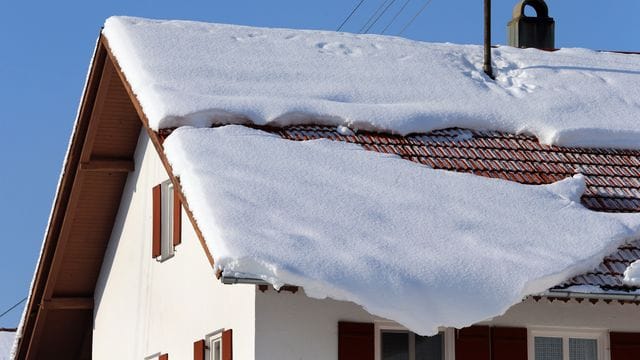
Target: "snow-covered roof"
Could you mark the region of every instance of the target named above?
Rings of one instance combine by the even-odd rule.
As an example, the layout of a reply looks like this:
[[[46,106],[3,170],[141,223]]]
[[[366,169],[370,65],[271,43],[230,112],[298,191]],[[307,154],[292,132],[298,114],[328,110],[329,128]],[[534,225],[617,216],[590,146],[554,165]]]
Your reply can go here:
[[[16,332],[15,333],[15,329],[8,330],[6,329],[0,329],[0,360],[9,360],[10,358],[12,348]]]
[[[112,17],[107,20],[103,32],[153,129],[186,125],[205,126],[215,123],[246,120],[257,124],[317,122],[405,134],[451,127],[498,130],[514,133],[526,132],[536,135],[542,142],[571,146],[640,148],[640,56],[598,52],[582,49],[563,49],[555,52],[516,49],[504,46],[493,50],[497,81],[487,79],[482,70],[482,51],[481,46],[425,43],[387,36],[281,29],[272,29],[181,21],[162,21],[125,17]]]
[[[626,285],[640,287],[640,260],[636,260],[636,261],[630,264],[628,268],[624,272],[624,281]]]
[[[440,326],[465,326],[498,315],[527,295],[542,292],[568,278],[591,269],[624,242],[640,236],[640,214],[596,213],[579,204],[586,185],[581,174],[550,185],[534,186],[433,169],[389,155],[366,151],[357,145],[325,140],[294,142],[266,132],[237,125],[209,128],[213,124],[240,122],[275,125],[318,123],[342,126],[340,132],[365,129],[402,134],[457,127],[531,133],[547,144],[640,148],[640,57],[575,49],[548,52],[500,47],[494,51],[498,80],[492,81],[481,73],[481,47],[420,43],[392,37],[262,28],[116,17],[108,19],[103,32],[152,129],[178,128],[163,142],[165,151],[199,227],[219,266],[226,274],[258,276],[277,286],[286,283],[303,286],[308,295],[354,301],[374,314],[392,319],[419,333],[433,333]]]

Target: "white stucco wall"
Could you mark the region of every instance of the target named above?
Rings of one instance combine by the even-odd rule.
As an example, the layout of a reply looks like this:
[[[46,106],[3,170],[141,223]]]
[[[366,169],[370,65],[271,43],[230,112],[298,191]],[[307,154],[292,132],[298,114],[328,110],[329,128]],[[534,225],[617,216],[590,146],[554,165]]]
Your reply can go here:
[[[183,211],[182,243],[176,247],[175,256],[161,263],[151,258],[152,220],[152,187],[169,179],[151,143],[143,131],[139,139],[135,157],[136,171],[129,176],[95,292],[93,347],[93,359],[141,359],[156,353],[168,353],[171,359],[193,359],[193,342],[221,328],[233,329],[234,359],[254,359],[255,287],[251,285],[224,286],[217,280],[187,217]]]
[[[523,302],[510,308],[505,314],[485,323],[494,326],[519,327],[541,327],[573,329],[607,329],[611,331],[630,332],[640,332],[640,306],[629,304],[621,304],[615,301],[608,304],[603,301],[599,301],[595,304],[585,300],[580,303],[574,300],[566,302],[556,300],[551,302],[544,298],[539,301],[529,298]]]
[[[375,318],[356,304],[349,302],[337,301],[329,299],[320,300],[308,298],[301,289],[295,294],[285,291],[278,293],[271,288],[265,292],[257,291],[256,296],[256,359],[263,360],[273,359],[284,360],[337,360],[338,340],[338,321],[373,322]]]

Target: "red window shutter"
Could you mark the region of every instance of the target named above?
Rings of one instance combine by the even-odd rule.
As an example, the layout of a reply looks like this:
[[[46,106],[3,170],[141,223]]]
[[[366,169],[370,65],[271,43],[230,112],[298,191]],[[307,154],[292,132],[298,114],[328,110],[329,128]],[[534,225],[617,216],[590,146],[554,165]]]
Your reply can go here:
[[[455,346],[455,354],[456,360],[491,360],[491,332],[489,326],[474,326],[462,329],[456,331]]]
[[[374,360],[374,324],[369,323],[338,322],[338,360]]]
[[[152,257],[155,258],[161,255],[161,246],[162,226],[161,222],[162,214],[162,202],[161,204],[162,198],[161,194],[162,192],[162,185],[157,185],[153,187],[152,206],[152,214],[153,218],[152,223]]]
[[[194,356],[194,360],[205,360],[205,340],[202,339],[195,342],[194,343],[194,351],[193,349]]]
[[[222,360],[232,360],[233,358],[233,354],[232,331],[230,328],[229,330],[225,330],[222,334]]]
[[[168,354],[163,354],[159,356],[159,360],[167,360],[169,359]]]
[[[640,333],[610,332],[610,338],[611,360],[635,360],[640,359]]]
[[[177,245],[181,243],[181,223],[182,205],[178,194],[178,190],[174,185],[174,192],[173,197],[174,201],[173,206],[173,246]]]
[[[526,328],[493,327],[491,330],[491,354],[492,360],[528,360],[527,337],[527,332]]]

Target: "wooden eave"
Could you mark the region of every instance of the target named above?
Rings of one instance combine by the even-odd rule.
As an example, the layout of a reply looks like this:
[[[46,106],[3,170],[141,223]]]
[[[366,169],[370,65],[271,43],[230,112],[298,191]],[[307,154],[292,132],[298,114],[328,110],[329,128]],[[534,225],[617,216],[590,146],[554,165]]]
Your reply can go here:
[[[141,129],[145,129],[176,188],[180,189],[179,181],[173,174],[162,149],[161,138],[148,127],[148,122],[125,77],[110,51],[106,39],[101,35],[98,40],[69,149],[66,158],[31,290],[16,352],[16,359],[91,359],[94,298],[95,289],[129,172],[135,169],[134,154]],[[213,259],[196,224],[181,189],[179,195],[209,261],[213,267]]]

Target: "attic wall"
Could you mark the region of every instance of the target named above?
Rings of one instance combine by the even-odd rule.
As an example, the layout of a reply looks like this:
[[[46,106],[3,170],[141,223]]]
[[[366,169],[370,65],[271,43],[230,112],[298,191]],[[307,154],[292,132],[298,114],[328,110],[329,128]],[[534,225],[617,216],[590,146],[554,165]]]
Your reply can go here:
[[[157,352],[168,353],[171,359],[193,359],[193,342],[221,328],[233,329],[234,356],[238,359],[253,359],[254,349],[255,287],[251,285],[223,285],[217,280],[194,231],[184,211],[182,218],[182,243],[176,247],[175,256],[163,262],[156,261],[151,255],[152,223],[152,187],[168,179],[167,175],[154,148],[143,130],[139,138],[135,157],[136,171],[129,175],[96,288],[93,337],[93,359],[142,359]]]

